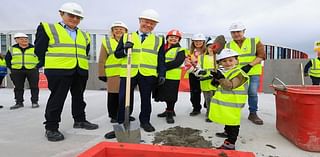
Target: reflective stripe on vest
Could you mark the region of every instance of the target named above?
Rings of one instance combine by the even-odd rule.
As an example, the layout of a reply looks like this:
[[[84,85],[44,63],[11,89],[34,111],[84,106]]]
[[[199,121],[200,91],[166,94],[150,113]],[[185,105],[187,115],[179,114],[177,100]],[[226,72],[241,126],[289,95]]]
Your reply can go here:
[[[178,67],[174,68],[167,71],[166,72],[166,79],[175,80],[180,80],[181,76],[181,72],[182,72],[181,68],[182,64]],[[171,61],[175,60],[176,56],[177,56],[178,52],[183,51],[185,51],[185,49],[180,47],[174,47],[176,48],[171,48],[167,53],[166,51],[165,57],[165,61],[166,63]]]
[[[90,35],[86,33],[77,28],[77,33],[76,40],[73,40],[63,26],[58,23],[54,24],[42,23],[44,29],[49,38],[48,50],[45,57],[45,69],[73,69],[78,65],[81,69],[88,70],[89,66],[88,59],[86,52],[87,47],[90,42]]]
[[[313,58],[315,59],[311,59],[312,64],[312,68],[311,66],[309,74],[311,76],[318,77],[319,79],[320,75],[320,62],[318,58]]]
[[[207,72],[207,74],[202,77],[209,77],[210,75],[210,71],[214,70],[213,56],[203,54],[201,55],[200,56],[199,62],[201,69],[208,71]],[[217,88],[211,84],[211,80],[213,79],[207,79],[209,80],[204,80],[200,81],[200,87],[202,91],[209,91],[216,90]]]
[[[132,51],[131,58],[131,64],[133,65],[131,68],[131,77],[133,77],[137,75],[138,71],[144,76],[157,76],[158,55],[158,51],[159,51],[163,41],[160,37],[156,36],[152,33],[147,36],[143,43],[141,43],[139,35],[135,32],[133,33],[132,34],[132,41],[134,44]],[[126,77],[127,73],[127,58],[123,58],[121,61],[121,67],[120,76],[122,77]],[[128,35],[126,33],[123,38],[123,42],[124,44],[127,40]]]
[[[210,107],[209,115],[209,119],[210,119],[215,122],[226,125],[240,125],[241,114],[241,110],[244,106],[247,100],[248,96],[247,94],[248,90],[248,79],[249,79],[248,75],[238,68],[234,68],[225,73],[224,75],[226,79],[230,80],[232,79],[241,73],[247,80],[240,86],[234,89],[230,90],[226,90],[224,89],[219,85],[217,90],[211,100]]]
[[[261,40],[258,38],[246,38],[243,42],[243,43],[240,49],[237,43],[233,40],[226,44],[226,48],[229,48],[234,50],[240,54],[239,58],[238,56],[240,66],[244,66],[252,62],[256,57],[256,47],[257,43]],[[249,72],[248,71],[248,75],[261,75],[262,71],[262,68],[261,64],[256,64],[258,65],[253,66]]]
[[[114,38],[110,38],[106,36],[102,39],[102,43],[107,52],[108,56],[105,62],[105,74],[107,77],[118,76],[120,75],[121,65],[121,59],[119,59],[115,57],[114,52],[116,50],[118,43]]]
[[[11,47],[10,50],[11,56],[12,54],[11,67],[13,69],[20,69],[24,66],[27,69],[31,69],[35,68],[39,61],[38,62],[38,58],[34,53],[34,47],[26,49],[24,53],[18,48],[14,47]]]

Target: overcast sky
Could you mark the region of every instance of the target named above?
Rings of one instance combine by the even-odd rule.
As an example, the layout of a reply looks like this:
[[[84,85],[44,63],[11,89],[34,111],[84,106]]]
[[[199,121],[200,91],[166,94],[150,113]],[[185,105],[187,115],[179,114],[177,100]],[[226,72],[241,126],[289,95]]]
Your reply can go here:
[[[320,4],[320,0],[72,0],[78,3],[83,7],[85,18],[80,24],[80,28],[89,29],[107,29],[112,22],[116,20],[123,20],[133,32],[138,26],[138,15],[145,9],[153,8],[160,14],[160,22],[154,31],[166,32],[174,27],[184,32],[191,33],[201,32],[206,34],[217,35],[221,34],[230,37],[228,30],[230,24],[236,21],[241,21],[247,28],[245,36],[250,37],[259,36],[263,43],[269,43],[294,48],[309,53],[313,58],[313,44],[315,40],[320,40],[320,13],[319,8]],[[35,29],[40,21],[52,22],[61,21],[57,11],[64,2],[70,2],[67,0],[1,0],[2,7],[0,10],[0,31]]]

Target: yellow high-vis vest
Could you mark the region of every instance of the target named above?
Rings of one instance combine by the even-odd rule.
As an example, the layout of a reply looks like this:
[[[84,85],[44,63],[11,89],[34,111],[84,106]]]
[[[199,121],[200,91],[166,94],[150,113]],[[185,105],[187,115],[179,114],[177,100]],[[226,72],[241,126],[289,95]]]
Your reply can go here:
[[[88,70],[89,66],[88,57],[86,53],[86,49],[90,41],[90,35],[84,32],[77,28],[77,33],[76,40],[73,40],[63,26],[58,23],[52,24],[42,22],[43,27],[45,31],[49,38],[49,43],[48,50],[45,57],[45,69],[73,69],[78,65],[81,69]]]
[[[229,125],[233,126],[236,125],[240,125],[241,114],[241,110],[244,106],[247,100],[248,96],[248,81],[247,81],[240,86],[234,89],[230,90],[226,90],[221,87],[221,85],[219,85],[214,95],[211,99],[209,115],[208,114],[209,119],[217,123],[225,125]],[[238,68],[235,68],[228,71],[224,74],[225,78],[230,80],[235,77],[240,73],[249,80],[247,73],[246,75],[242,70]]]
[[[6,63],[5,59],[0,59],[0,67],[6,67]]]
[[[240,68],[241,67],[244,66],[250,63],[255,60],[256,56],[256,46],[260,39],[260,38],[255,37],[257,38],[246,38],[243,43],[241,47],[241,49],[237,44],[234,40],[233,40],[226,44],[226,48],[230,48],[230,49],[234,50],[239,53],[239,58],[238,56]],[[256,65],[252,67],[248,73],[248,75],[261,75],[262,71],[262,65],[260,64],[256,64]]]
[[[311,69],[310,67],[309,75],[315,77],[319,77],[320,79],[320,62],[318,58],[313,58],[315,59],[311,59],[312,65]]]
[[[180,80],[181,78],[181,74],[182,70],[181,69],[182,63],[179,67],[166,71],[166,79],[173,80]],[[171,48],[167,53],[166,51],[165,57],[165,61],[166,63],[171,61],[175,60],[176,57],[178,52],[183,51],[183,49],[186,53],[186,49],[184,48],[178,47],[174,47],[176,48]]]
[[[114,52],[116,50],[118,43],[114,38],[110,38],[106,36],[102,39],[102,43],[104,47],[107,50],[108,56],[107,60],[106,58],[105,67],[105,74],[107,77],[118,76],[120,75],[121,65],[121,60],[123,59],[119,59],[115,57]]]
[[[158,51],[159,51],[163,41],[162,37],[159,37],[152,33],[149,34],[146,38],[142,44],[139,35],[135,32],[133,33],[132,34],[132,41],[134,45],[132,49],[131,68],[131,77],[137,76],[138,72],[144,76],[157,76],[158,55]],[[121,61],[121,66],[120,77],[127,77],[127,58],[123,58]],[[126,43],[128,35],[129,34],[125,34],[123,38],[123,43]]]
[[[10,50],[11,56],[12,54],[11,67],[13,69],[20,69],[24,66],[27,69],[31,69],[35,68],[39,61],[37,56],[36,56],[34,52],[34,47],[26,49],[24,53],[18,48],[14,47],[11,47]]]
[[[214,70],[214,65],[213,56],[202,54],[201,56],[200,54],[199,60],[199,64],[201,68],[202,69],[206,71],[207,73],[204,77],[208,77],[210,75],[210,71]],[[207,79],[209,80],[204,80],[200,81],[200,87],[202,91],[212,91],[218,89],[215,86],[211,85],[211,83],[212,79]]]

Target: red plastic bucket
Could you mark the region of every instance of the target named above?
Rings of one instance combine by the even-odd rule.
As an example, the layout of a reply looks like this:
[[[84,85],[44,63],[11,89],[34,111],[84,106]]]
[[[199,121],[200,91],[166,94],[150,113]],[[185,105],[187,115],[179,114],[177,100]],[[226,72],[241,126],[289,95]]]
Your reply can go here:
[[[285,137],[300,148],[304,150],[311,151],[320,152],[320,86],[301,86],[297,85],[275,86],[271,86],[275,89],[276,107],[276,127],[279,132]]]
[[[166,146],[155,145],[139,144],[120,143],[112,142],[101,142],[89,149],[79,155],[79,157],[254,157],[255,155],[250,152],[230,151],[213,149],[195,148],[184,147]]]

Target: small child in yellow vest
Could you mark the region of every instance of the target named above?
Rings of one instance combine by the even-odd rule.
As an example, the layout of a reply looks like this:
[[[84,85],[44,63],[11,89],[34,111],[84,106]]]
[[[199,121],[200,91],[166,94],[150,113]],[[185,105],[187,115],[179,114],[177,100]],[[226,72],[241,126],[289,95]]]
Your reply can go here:
[[[320,41],[316,41],[314,45],[314,50],[317,54],[317,58],[314,58],[312,59],[305,65],[304,70],[304,76],[310,76],[310,77],[312,81],[312,85],[320,85]],[[310,72],[309,70],[310,68]]]
[[[237,137],[239,133],[241,114],[241,110],[244,106],[247,100],[248,82],[249,76],[244,72],[237,66],[238,62],[237,58],[239,54],[233,50],[229,49],[223,49],[219,55],[217,55],[217,61],[223,68],[211,73],[213,77],[211,84],[217,87],[217,89],[214,95],[211,100],[210,107],[209,115],[209,119],[214,122],[225,125],[224,132],[215,134],[219,137],[227,138],[224,142],[218,149],[234,150]]]

